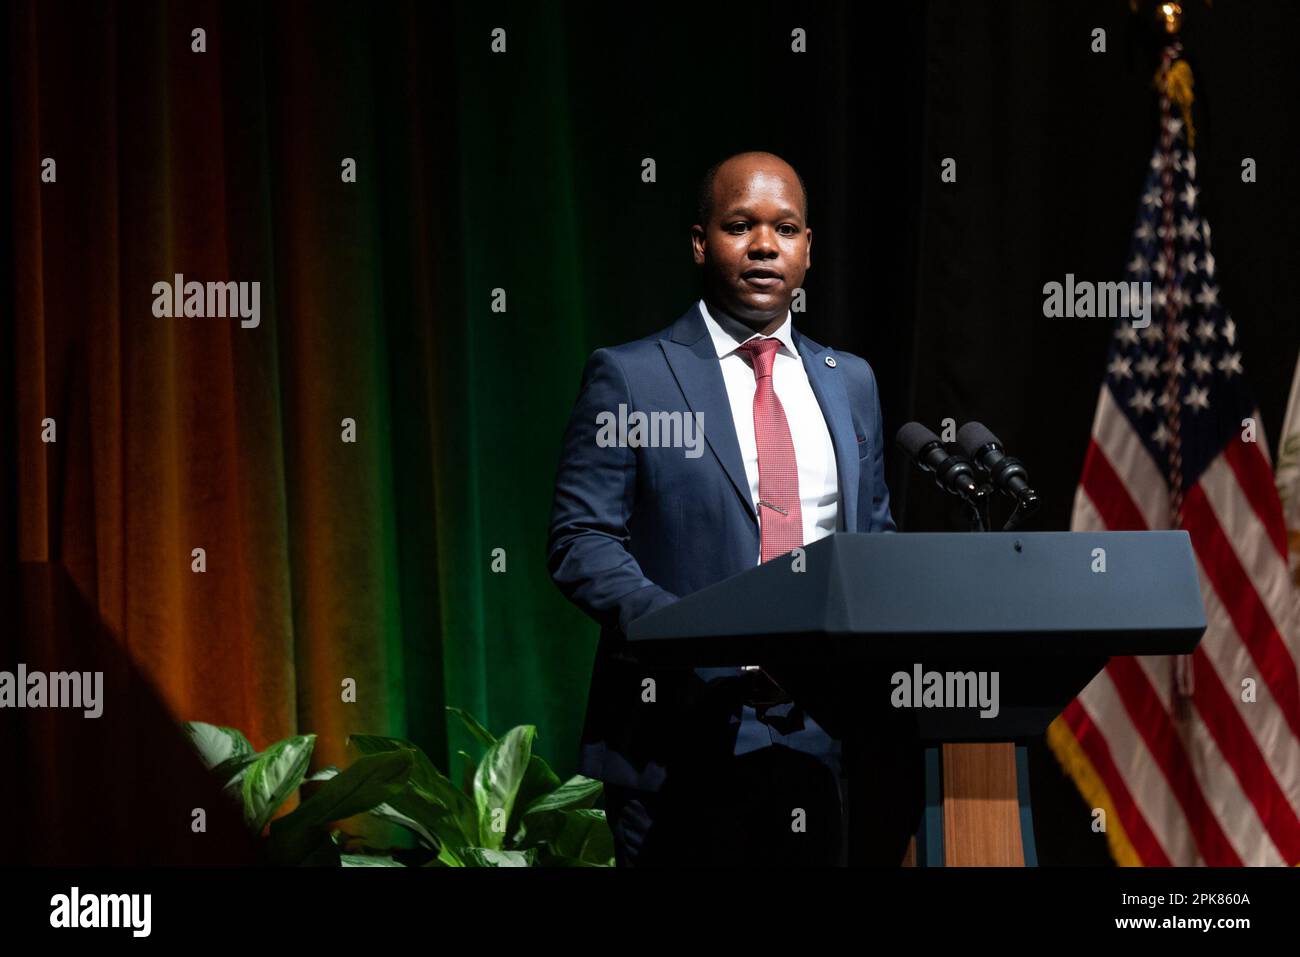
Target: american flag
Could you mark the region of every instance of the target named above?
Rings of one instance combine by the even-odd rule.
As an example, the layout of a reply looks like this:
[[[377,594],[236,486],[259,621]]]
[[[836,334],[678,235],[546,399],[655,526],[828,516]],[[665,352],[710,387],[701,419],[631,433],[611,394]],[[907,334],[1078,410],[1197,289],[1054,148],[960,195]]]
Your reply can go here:
[[[1187,529],[1195,552],[1208,629],[1191,656],[1114,658],[1049,728],[1049,743],[1092,807],[1103,810],[1111,854],[1123,865],[1295,865],[1300,862],[1300,686],[1296,677],[1300,648],[1300,605],[1288,572],[1285,528],[1260,418],[1245,383],[1241,333],[1220,299],[1209,225],[1201,214],[1189,131],[1162,82],[1160,133],[1141,200],[1127,268],[1128,280],[1152,282],[1151,325],[1137,330],[1127,318],[1116,323],[1072,520],[1073,530]],[[1165,53],[1160,77],[1183,70],[1176,42]]]

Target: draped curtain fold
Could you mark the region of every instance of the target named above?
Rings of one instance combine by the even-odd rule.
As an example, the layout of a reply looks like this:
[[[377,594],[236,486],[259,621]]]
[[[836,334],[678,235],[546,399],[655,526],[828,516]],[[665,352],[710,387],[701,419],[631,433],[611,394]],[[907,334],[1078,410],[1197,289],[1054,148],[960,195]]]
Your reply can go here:
[[[572,206],[533,192],[531,217],[550,221],[543,250],[517,248],[483,216],[512,162],[482,104],[491,91],[514,104],[506,135],[534,136],[534,163],[564,192],[569,160],[566,133],[516,95],[526,82],[563,98],[562,50],[536,44],[483,92],[471,78],[484,61],[435,41],[464,26],[418,3],[369,10],[311,5],[129,3],[103,6],[27,1],[12,6],[14,379],[18,560],[60,562],[180,718],[239,726],[259,748],[290,733],[318,733],[316,764],[346,763],[345,737],[353,731],[410,736],[442,764],[470,740],[444,716],[444,704],[467,708],[497,732],[520,722],[539,725],[539,748],[561,769],[571,766],[596,632],[549,584],[542,552],[558,438],[586,348],[574,266]],[[154,283],[259,282],[260,320],[154,316]],[[493,315],[490,291],[506,286],[510,312]],[[504,549],[505,572],[491,569],[495,548]],[[42,441],[44,419],[54,420],[55,442]],[[55,161],[53,182],[40,177],[45,157]],[[527,329],[530,309],[548,321]],[[559,30],[537,16],[537,33]],[[528,362],[530,350],[559,361]],[[565,273],[559,288],[540,280]]]

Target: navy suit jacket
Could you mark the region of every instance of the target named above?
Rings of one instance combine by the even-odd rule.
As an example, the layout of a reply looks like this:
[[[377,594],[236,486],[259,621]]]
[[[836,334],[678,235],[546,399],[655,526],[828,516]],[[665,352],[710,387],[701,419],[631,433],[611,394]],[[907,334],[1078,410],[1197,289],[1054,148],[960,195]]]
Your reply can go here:
[[[585,365],[580,393],[565,434],[556,483],[548,543],[548,570],[561,591],[601,625],[581,745],[579,773],[628,787],[657,791],[674,768],[698,767],[732,754],[744,691],[739,668],[668,668],[643,666],[627,653],[625,631],[631,621],[680,597],[757,566],[761,537],[719,360],[697,302],[668,329],[627,344],[596,350]],[[839,491],[839,531],[895,531],[884,477],[882,418],[874,373],[866,361],[849,353],[835,352],[794,331],[793,338],[834,443]],[[691,458],[683,448],[610,446],[597,440],[601,412],[618,417],[620,404],[630,412],[702,413],[703,453]],[[652,701],[646,693],[646,678],[654,680]]]

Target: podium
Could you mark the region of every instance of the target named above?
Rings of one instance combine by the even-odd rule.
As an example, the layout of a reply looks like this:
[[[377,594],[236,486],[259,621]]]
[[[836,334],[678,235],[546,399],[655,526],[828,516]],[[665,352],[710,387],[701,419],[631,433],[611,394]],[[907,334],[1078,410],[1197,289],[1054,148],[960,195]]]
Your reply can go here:
[[[821,726],[837,737],[910,734],[924,751],[924,807],[916,810],[915,863],[933,866],[1035,864],[1024,742],[1044,734],[1048,725],[1114,656],[1190,654],[1206,630],[1193,550],[1185,530],[1136,532],[838,533],[711,586],[630,623],[629,652],[649,663],[696,667],[761,664]]]

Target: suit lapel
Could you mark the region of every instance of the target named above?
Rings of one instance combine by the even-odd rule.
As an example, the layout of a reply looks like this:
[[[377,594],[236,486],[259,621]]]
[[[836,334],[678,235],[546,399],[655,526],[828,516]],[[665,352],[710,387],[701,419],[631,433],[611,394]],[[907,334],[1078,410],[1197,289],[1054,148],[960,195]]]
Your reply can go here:
[[[723,376],[715,348],[696,302],[673,326],[669,338],[659,340],[667,360],[691,410],[703,414],[705,439],[739,495],[750,518],[757,524]],[[839,367],[826,364],[831,351],[795,330],[793,337],[830,434],[836,456],[839,499],[839,531],[856,530],[859,471],[858,448],[847,391]]]
[[[793,336],[814,393],[821,408],[835,450],[840,508],[839,531],[856,530],[859,476],[858,444],[854,429],[850,404],[839,366],[831,366],[826,361],[832,351],[795,331]]]
[[[750,518],[757,522],[732,416],[732,412],[717,354],[697,303],[673,325],[669,339],[659,340],[667,360],[692,412],[702,413],[705,439],[738,493]]]

